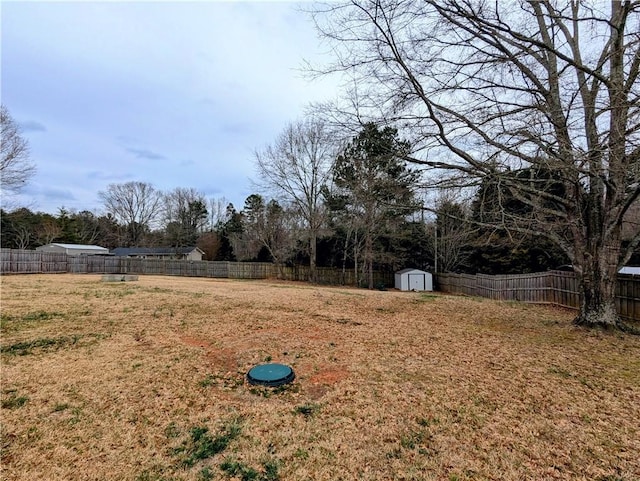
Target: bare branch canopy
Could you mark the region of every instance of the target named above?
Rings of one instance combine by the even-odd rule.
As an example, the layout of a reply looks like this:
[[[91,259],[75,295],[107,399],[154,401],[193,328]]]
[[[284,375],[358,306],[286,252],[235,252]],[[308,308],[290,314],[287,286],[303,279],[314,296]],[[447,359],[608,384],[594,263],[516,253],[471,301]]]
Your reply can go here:
[[[0,171],[1,187],[3,196],[8,193],[16,193],[24,187],[26,183],[35,173],[35,166],[29,156],[29,146],[27,141],[22,136],[19,128],[6,107],[3,104],[0,108],[1,137],[0,140]]]

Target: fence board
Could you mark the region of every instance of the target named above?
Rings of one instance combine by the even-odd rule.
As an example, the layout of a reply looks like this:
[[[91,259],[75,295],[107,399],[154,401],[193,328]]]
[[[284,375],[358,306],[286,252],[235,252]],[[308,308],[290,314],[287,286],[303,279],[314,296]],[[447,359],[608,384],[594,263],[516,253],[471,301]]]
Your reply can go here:
[[[441,273],[436,276],[436,282],[442,291],[507,301],[511,300],[535,303],[548,303],[575,309],[580,308],[579,281],[573,272],[553,271],[547,272],[519,275],[492,276],[480,274],[476,275]],[[619,275],[616,293],[616,304],[621,318],[626,320],[640,321],[640,276]]]
[[[68,267],[67,264],[67,259],[65,254],[55,253],[43,253],[41,260],[41,270],[48,272],[57,272],[55,273],[67,272]]]
[[[618,311],[623,319],[631,319],[640,320],[640,281],[637,276],[625,275],[619,276],[616,292],[616,298]]]

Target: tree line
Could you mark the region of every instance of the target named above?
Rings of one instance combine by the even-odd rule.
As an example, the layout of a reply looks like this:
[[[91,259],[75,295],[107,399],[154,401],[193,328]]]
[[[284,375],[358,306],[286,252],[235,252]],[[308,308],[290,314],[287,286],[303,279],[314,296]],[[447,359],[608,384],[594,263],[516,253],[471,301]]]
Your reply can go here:
[[[70,211],[61,207],[56,215],[31,211],[25,207],[1,214],[1,247],[28,249],[53,242],[95,244],[110,248],[140,246],[198,246],[205,254],[205,260],[253,261],[273,262],[277,265],[307,264],[313,281],[315,265],[353,270],[361,285],[373,288],[373,270],[395,271],[405,267],[472,273],[503,274],[542,271],[568,265],[568,260],[561,250],[538,235],[508,233],[490,226],[497,216],[522,213],[529,208],[497,184],[487,180],[470,199],[456,198],[455,193],[444,189],[435,199],[425,200],[419,177],[421,172],[402,158],[412,149],[410,143],[400,138],[397,128],[367,123],[359,133],[341,146],[337,146],[324,123],[312,117],[287,126],[273,144],[254,154],[260,177],[260,192],[249,195],[239,209],[222,198],[209,198],[192,188],[178,188],[163,193],[144,181],[112,184],[99,193],[105,214],[100,215],[89,211]],[[474,225],[473,219],[487,225]]]

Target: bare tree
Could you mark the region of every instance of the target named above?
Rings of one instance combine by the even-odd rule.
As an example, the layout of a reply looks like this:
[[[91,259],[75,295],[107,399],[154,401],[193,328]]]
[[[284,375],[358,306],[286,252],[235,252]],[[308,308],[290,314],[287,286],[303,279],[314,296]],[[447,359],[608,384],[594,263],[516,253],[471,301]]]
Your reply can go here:
[[[24,187],[26,183],[35,173],[35,165],[30,161],[28,143],[22,136],[19,128],[11,116],[7,108],[3,104],[0,108],[0,121],[1,127],[0,152],[1,156],[0,161],[0,185],[4,196],[7,192],[12,193],[17,193]]]
[[[278,270],[279,275],[282,275],[282,268],[285,262],[295,254],[296,250],[296,240],[301,229],[300,218],[296,211],[285,206],[281,206],[277,201],[272,199],[266,204],[264,216],[265,217],[264,228],[260,233],[260,240],[271,256]]]
[[[436,221],[430,233],[433,232],[432,246],[435,266],[435,270],[444,272],[452,271],[467,261],[469,243],[474,232],[474,227],[469,221],[469,206],[463,202],[455,200],[453,196],[445,192],[440,194],[436,202]]]
[[[190,246],[195,245],[198,234],[202,232],[208,220],[208,214],[206,206],[207,201],[204,195],[193,188],[176,188],[164,196],[163,215],[166,234],[171,245],[178,246]]]
[[[127,234],[126,244],[130,246],[138,246],[143,239],[143,235],[149,231],[161,212],[162,193],[154,188],[151,184],[140,182],[129,182],[122,184],[110,184],[106,191],[101,191],[97,194],[102,199],[106,211],[114,216],[114,218],[126,228]]]
[[[323,187],[330,183],[332,165],[336,152],[335,142],[322,122],[312,118],[288,125],[273,144],[255,153],[257,170],[260,177],[259,184],[271,192],[274,196],[298,210],[305,223],[305,229],[308,239],[310,262],[310,280],[316,282],[317,239],[325,222],[326,211],[323,200]]]
[[[19,225],[15,227],[14,238],[15,236],[15,244],[17,249],[28,249],[33,239],[33,234],[27,226],[23,225]]]
[[[50,218],[45,218],[39,227],[37,238],[38,242],[44,245],[51,243],[55,240],[61,237],[63,232],[56,219],[52,217]]]
[[[640,1],[615,0],[608,4],[575,0],[567,1],[537,0],[517,2],[489,2],[478,0],[354,0],[340,5],[330,3],[313,14],[319,29],[335,46],[337,61],[323,72],[349,72],[356,81],[359,105],[404,127],[413,135],[413,146],[421,146],[420,153],[407,158],[431,170],[447,170],[454,178],[478,183],[483,179],[493,179],[531,209],[521,220],[514,215],[502,219],[499,227],[543,234],[568,255],[580,280],[582,304],[575,323],[590,326],[614,326],[625,330],[616,311],[614,298],[617,272],[640,243],[640,231],[636,231],[624,250],[621,246],[621,226],[640,195]],[[549,181],[513,174],[526,171],[552,172],[562,189],[550,189]]]
[[[258,194],[253,194],[246,198],[243,212],[243,231],[240,236],[244,242],[245,258],[255,258],[262,248],[266,249],[279,271],[286,260],[295,253],[298,228],[295,213],[283,207],[275,199],[265,203],[264,198]]]
[[[224,222],[226,215],[226,209],[230,202],[225,197],[215,198],[213,197],[208,199],[208,223],[207,227],[209,231],[213,231],[218,227],[220,223]]]
[[[79,212],[72,211],[70,216],[73,222],[75,229],[75,234],[79,242],[85,244],[93,244],[99,241],[103,233],[100,224],[99,218],[91,211],[84,210]]]

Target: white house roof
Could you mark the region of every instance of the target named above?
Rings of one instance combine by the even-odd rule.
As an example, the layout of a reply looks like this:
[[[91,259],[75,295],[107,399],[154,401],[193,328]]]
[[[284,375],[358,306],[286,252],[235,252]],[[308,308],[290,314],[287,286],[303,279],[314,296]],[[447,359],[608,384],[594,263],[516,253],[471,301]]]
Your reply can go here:
[[[70,244],[60,243],[52,243],[49,245],[61,247],[67,249],[71,249],[94,250],[98,250],[100,251],[109,250],[103,247],[95,245]]]
[[[640,275],[640,267],[624,266],[626,267],[622,267],[619,271],[620,274],[625,274]]]

